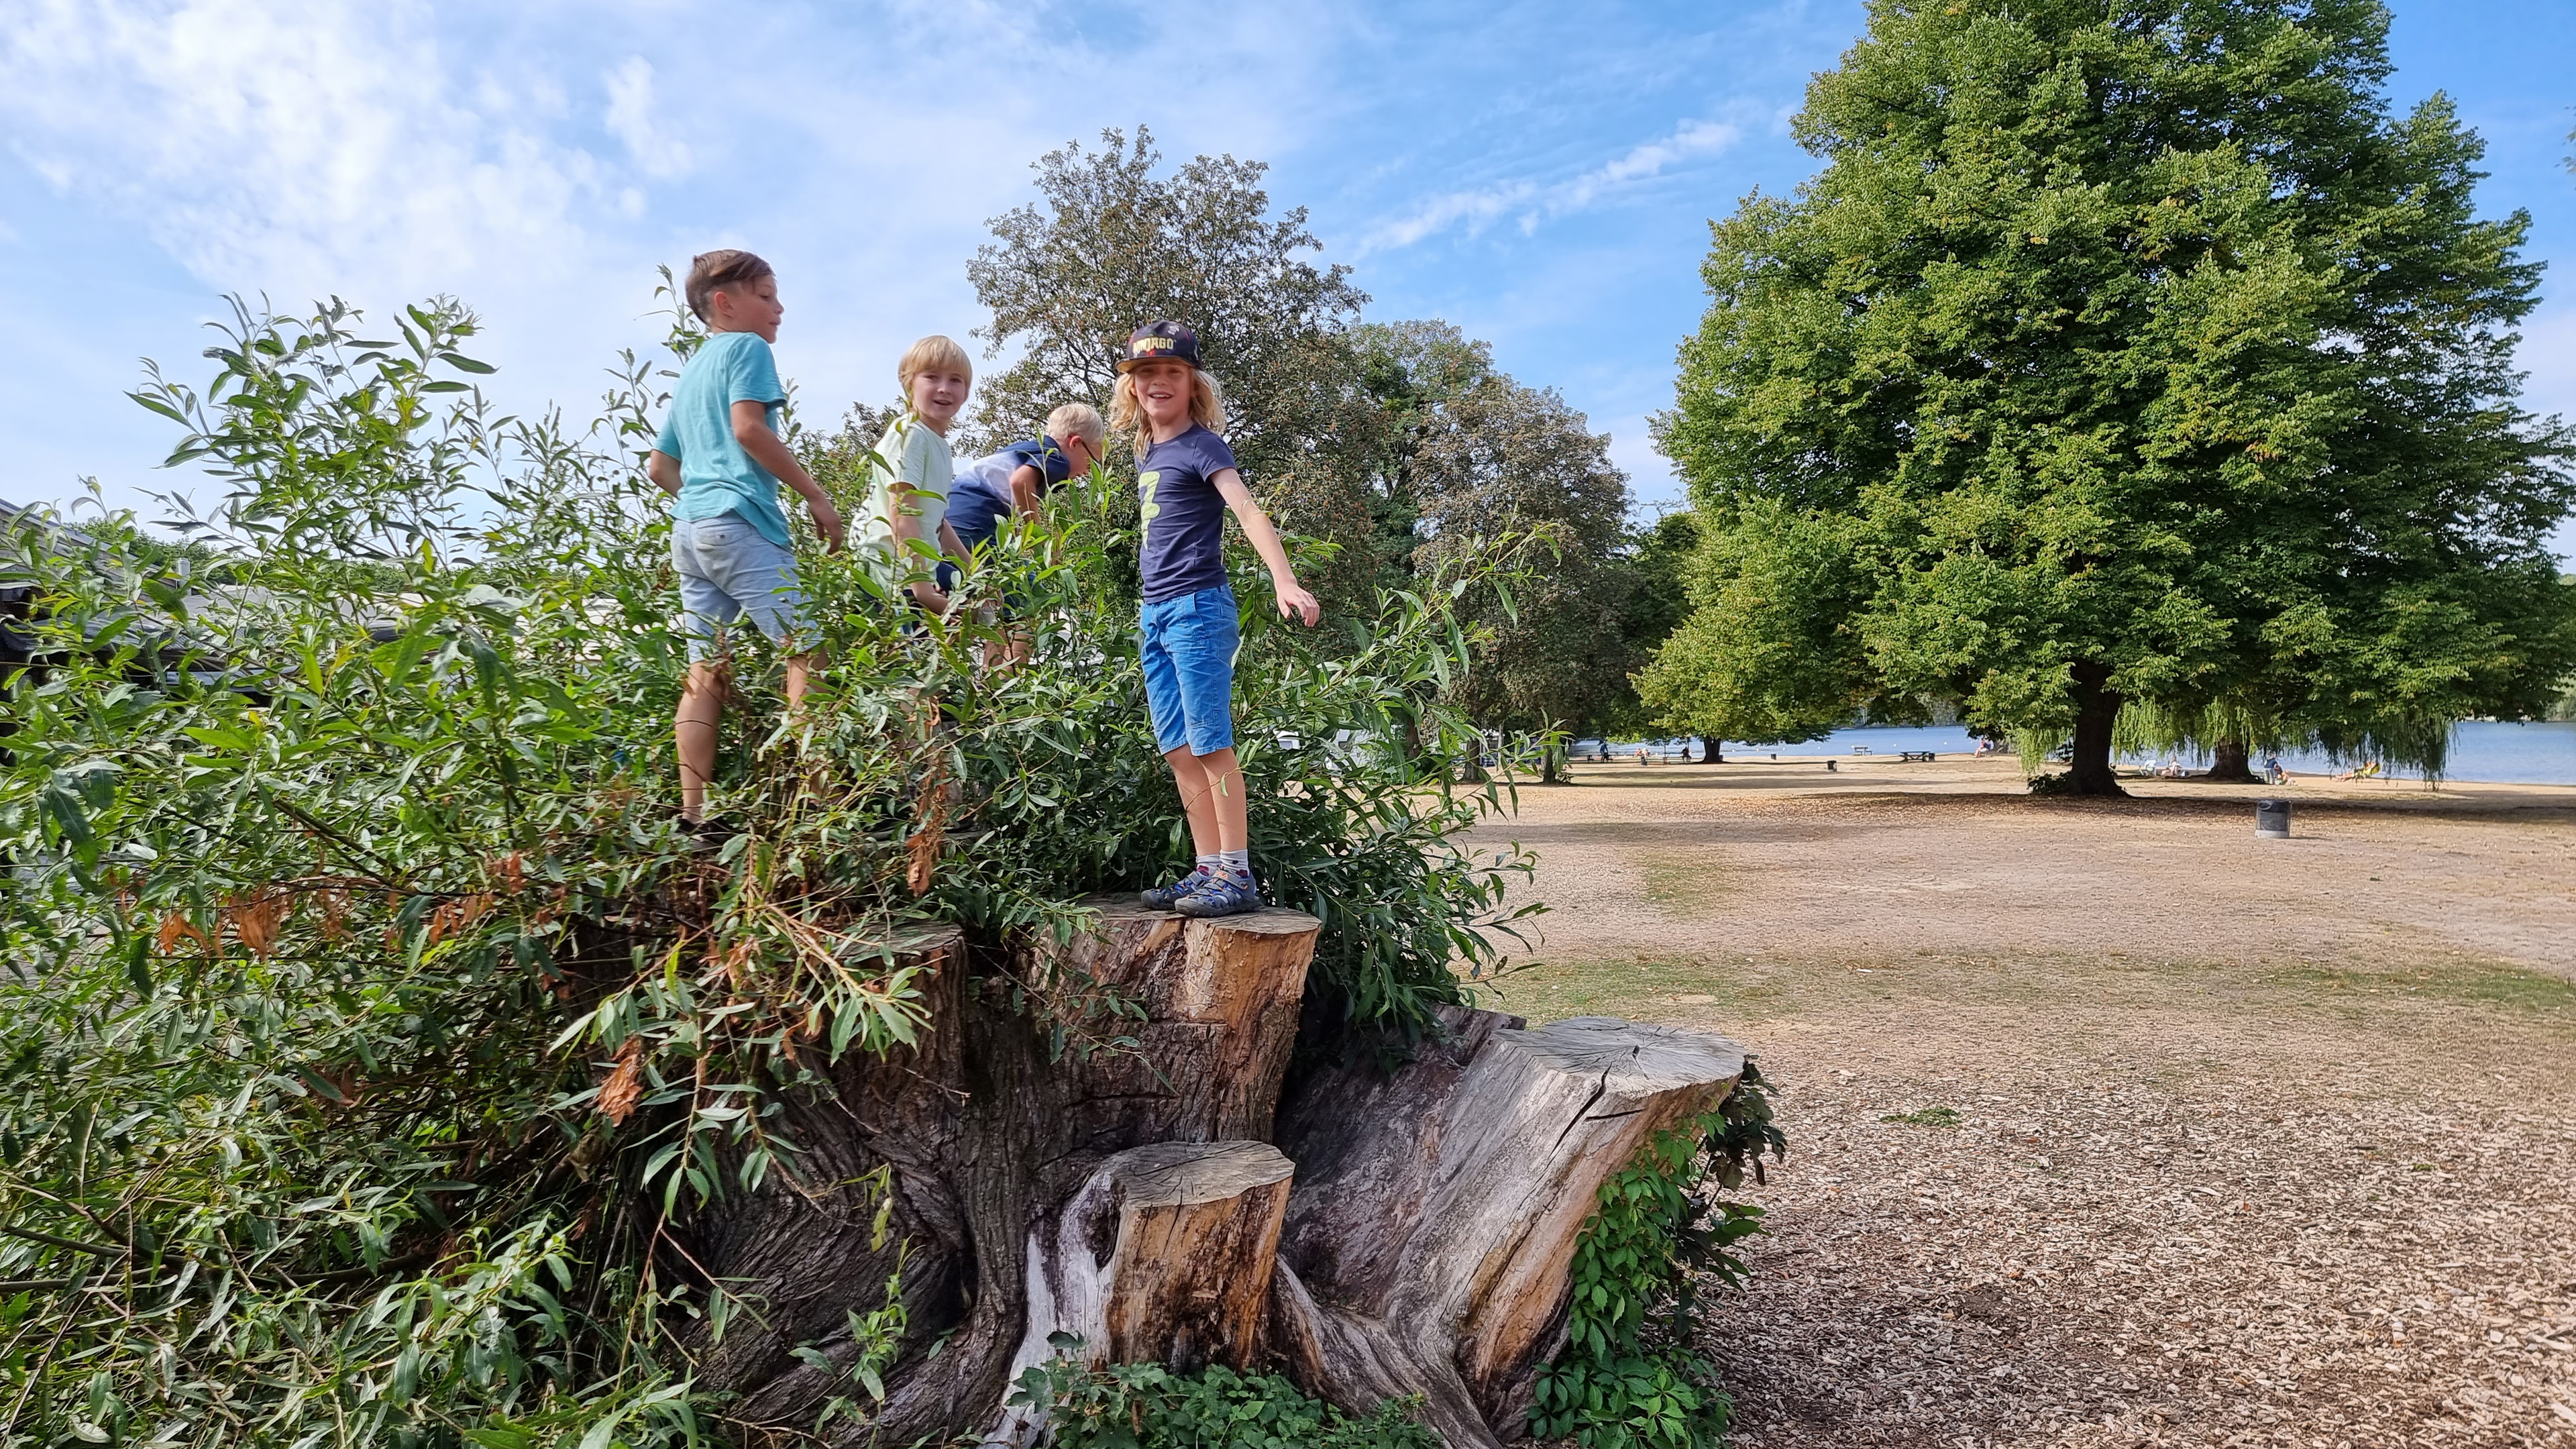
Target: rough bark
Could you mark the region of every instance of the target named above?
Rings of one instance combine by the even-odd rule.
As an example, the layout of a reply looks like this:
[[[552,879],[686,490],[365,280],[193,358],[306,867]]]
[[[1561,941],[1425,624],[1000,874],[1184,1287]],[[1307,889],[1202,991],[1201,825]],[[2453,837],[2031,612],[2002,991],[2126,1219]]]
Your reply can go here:
[[[2259,782],[2250,769],[2249,748],[2243,740],[2222,738],[2212,743],[2212,764],[2205,778],[2211,782],[2250,784]]]
[[[693,1329],[700,1385],[734,1394],[736,1415],[782,1432],[809,1433],[827,1400],[855,1395],[848,1314],[876,1308],[899,1265],[908,1327],[873,1423],[834,1420],[826,1441],[896,1443],[974,1434],[1026,1442],[1036,1426],[1003,1410],[1012,1381],[1072,1332],[1094,1360],[1282,1366],[1320,1395],[1354,1409],[1420,1393],[1428,1422],[1460,1447],[1523,1438],[1533,1375],[1562,1338],[1569,1258],[1600,1187],[1655,1132],[1719,1101],[1741,1071],[1741,1050],[1719,1038],[1593,1017],[1525,1031],[1515,1018],[1454,1010],[1447,1034],[1393,1073],[1337,1057],[1328,1011],[1309,1012],[1308,1066],[1285,1082],[1318,922],[1284,910],[1200,923],[1110,902],[1094,935],[1017,957],[981,951],[947,931],[900,943],[923,968],[930,1021],[915,1049],[841,1063],[826,1090],[796,1100],[775,1128],[804,1148],[788,1173],[674,1228],[673,1260],[753,1301],[721,1338]],[[1110,988],[1143,1013],[1096,1018],[1124,1047],[1053,1052],[1044,1001],[1062,1020]],[[879,1181],[891,1192],[891,1233],[878,1239]]]
[[[1458,1449],[1525,1438],[1533,1372],[1561,1346],[1571,1256],[1601,1187],[1659,1131],[1695,1117],[1721,1101],[1742,1071],[1742,1049],[1719,1037],[1604,1018],[1579,1018],[1525,1031],[1518,1019],[1484,1012],[1458,1012],[1451,1041],[1432,1046],[1389,1078],[1360,1065],[1305,1075],[1283,1108],[1279,1143],[1299,1165],[1273,1289],[1274,1346],[1295,1377],[1323,1397],[1359,1408],[1414,1393],[1424,1396],[1426,1420]]]
[[[2110,667],[2096,663],[2078,663],[2073,670],[2078,711],[2071,754],[2068,793],[2089,796],[2124,796],[2127,792],[2118,784],[2111,765],[2112,736],[2125,698],[2109,688]]]
[[[1052,1230],[1033,1233],[1028,1249],[1027,1328],[1009,1372],[1011,1379],[1052,1357],[1059,1333],[1082,1340],[1081,1358],[1094,1365],[1152,1360],[1190,1371],[1214,1362],[1247,1369],[1256,1359],[1293,1164],[1272,1145],[1260,1142],[1174,1143],[1132,1148],[1107,1158],[1063,1210]],[[986,1436],[988,1441],[1031,1443],[1041,1426],[1027,1410],[1012,1410]]]
[[[1013,959],[971,951],[953,932],[907,945],[924,967],[930,1020],[916,1049],[842,1062],[828,1091],[798,1101],[777,1127],[805,1148],[788,1180],[686,1223],[680,1244],[705,1275],[738,1285],[762,1311],[736,1317],[720,1343],[699,1332],[700,1383],[742,1395],[736,1411],[751,1422],[806,1429],[830,1397],[852,1393],[847,1311],[873,1309],[900,1260],[909,1327],[873,1434],[888,1443],[982,1428],[997,1416],[1025,1330],[1028,1247],[1112,1154],[1152,1143],[1268,1139],[1318,922],[1278,909],[1205,922],[1104,902],[1098,934]],[[1143,1009],[1145,1021],[1102,1017],[1094,1028],[1135,1046],[1058,1052],[1034,1001],[1106,986]],[[889,1169],[894,1200],[890,1240],[875,1246],[869,1173]],[[798,1357],[800,1344],[821,1351],[829,1370]]]

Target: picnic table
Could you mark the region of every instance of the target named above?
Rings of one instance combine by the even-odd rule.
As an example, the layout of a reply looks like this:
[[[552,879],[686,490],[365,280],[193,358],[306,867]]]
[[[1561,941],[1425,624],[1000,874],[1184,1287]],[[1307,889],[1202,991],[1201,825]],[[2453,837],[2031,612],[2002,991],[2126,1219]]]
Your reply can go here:
[[[1927,751],[1902,751],[1899,757],[1901,763],[1930,763],[1935,761],[1936,757],[1935,752]]]

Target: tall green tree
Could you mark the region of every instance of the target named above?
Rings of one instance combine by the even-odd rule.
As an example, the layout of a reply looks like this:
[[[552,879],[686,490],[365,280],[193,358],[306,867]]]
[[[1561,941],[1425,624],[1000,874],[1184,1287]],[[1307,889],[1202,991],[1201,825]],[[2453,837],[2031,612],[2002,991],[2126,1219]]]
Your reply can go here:
[[[1385,449],[1374,500],[1381,576],[1431,576],[1512,536],[1525,536],[1536,553],[1508,588],[1489,588],[1460,603],[1461,616],[1480,636],[1474,666],[1448,688],[1453,700],[1487,729],[1542,735],[1594,722],[1626,695],[1634,661],[1622,632],[1633,575],[1621,566],[1630,496],[1626,477],[1607,457],[1607,441],[1554,390],[1527,387],[1493,367],[1489,346],[1440,321],[1361,328],[1355,339],[1368,389],[1386,412]],[[1553,779],[1562,759],[1551,747],[1542,768]]]
[[[1372,610],[1369,477],[1377,455],[1380,411],[1364,393],[1347,335],[1367,300],[1342,265],[1318,266],[1304,207],[1273,215],[1262,163],[1201,155],[1165,174],[1149,130],[1104,130],[1098,151],[1072,142],[1035,162],[1039,200],[993,220],[991,242],[969,263],[968,276],[992,321],[978,332],[993,351],[1021,347],[1019,360],[978,387],[977,433],[986,440],[1029,433],[1061,402],[1084,400],[1107,411],[1125,341],[1136,326],[1157,318],[1178,318],[1198,331],[1204,362],[1225,393],[1229,436],[1248,483],[1288,529],[1335,544],[1341,552],[1321,569],[1299,566],[1337,614]]]
[[[2544,540],[2575,503],[2568,429],[2520,408],[2511,329],[2534,305],[2540,268],[2519,258],[2528,217],[2479,220],[2472,204],[2481,144],[2438,94],[2401,118],[2385,101],[2387,11],[2364,0],[1874,0],[1868,34],[1812,85],[1795,131],[1826,167],[1791,200],[1755,195],[1715,230],[1704,274],[1713,296],[1658,437],[1689,483],[1707,534],[1693,615],[1648,671],[1648,695],[1780,739],[1811,731],[1876,700],[1955,696],[1976,723],[2072,736],[2075,791],[2110,794],[2113,725],[2131,700],[2179,715],[2209,708],[2341,748],[2378,748],[2438,764],[2451,720],[2537,714],[2576,656],[2576,615]]]

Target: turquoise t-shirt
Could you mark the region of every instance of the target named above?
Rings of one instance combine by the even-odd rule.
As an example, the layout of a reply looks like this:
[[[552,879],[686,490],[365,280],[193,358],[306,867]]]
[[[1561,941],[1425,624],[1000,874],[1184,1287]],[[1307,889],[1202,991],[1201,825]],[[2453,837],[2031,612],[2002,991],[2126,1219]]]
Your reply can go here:
[[[778,503],[779,479],[748,457],[733,433],[730,409],[739,400],[765,403],[769,425],[775,430],[784,398],[769,343],[749,332],[722,332],[712,336],[683,364],[667,417],[653,446],[681,463],[681,486],[674,509],[676,518],[694,520],[737,514],[777,545],[790,546],[788,522]]]

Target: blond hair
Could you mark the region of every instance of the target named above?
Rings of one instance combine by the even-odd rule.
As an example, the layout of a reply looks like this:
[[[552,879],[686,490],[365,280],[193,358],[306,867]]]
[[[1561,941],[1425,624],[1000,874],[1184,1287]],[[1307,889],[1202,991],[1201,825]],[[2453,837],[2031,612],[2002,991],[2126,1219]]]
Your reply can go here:
[[[1090,404],[1082,402],[1068,402],[1054,409],[1044,421],[1045,436],[1060,444],[1070,439],[1078,438],[1086,443],[1094,455],[1099,454],[1105,439],[1105,426],[1100,413]]]
[[[1110,427],[1119,433],[1132,435],[1135,456],[1140,462],[1152,443],[1132,371],[1119,376],[1113,391]],[[1220,389],[1214,379],[1204,370],[1193,367],[1191,373],[1190,417],[1194,423],[1213,432],[1223,433],[1227,420]]]
[[[968,353],[961,345],[945,335],[932,335],[921,338],[907,349],[898,364],[899,380],[908,405],[914,380],[923,373],[939,368],[954,370],[972,384],[973,370]]]

